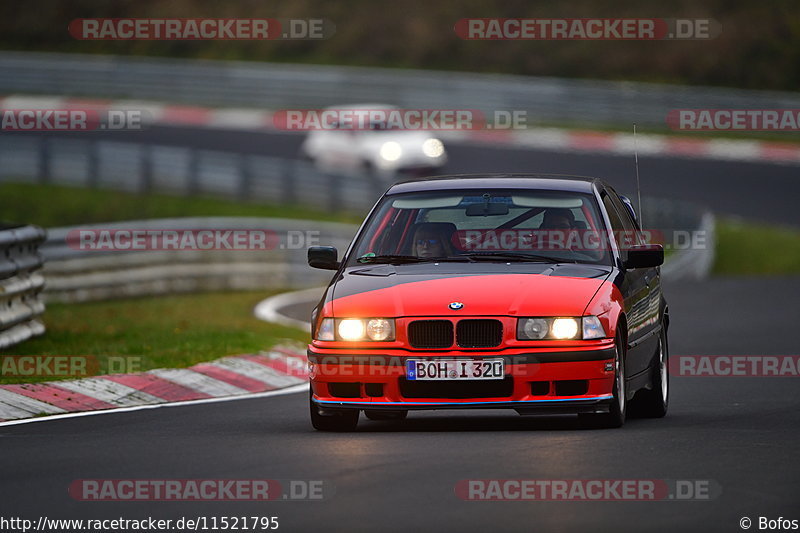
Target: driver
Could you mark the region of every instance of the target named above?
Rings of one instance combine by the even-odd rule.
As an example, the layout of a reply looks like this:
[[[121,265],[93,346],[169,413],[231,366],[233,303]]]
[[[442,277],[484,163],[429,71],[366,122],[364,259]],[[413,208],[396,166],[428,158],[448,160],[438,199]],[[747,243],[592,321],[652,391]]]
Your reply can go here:
[[[418,257],[424,258],[435,257],[443,257],[452,255],[452,251],[450,247],[450,239],[452,232],[445,230],[451,226],[449,224],[422,223],[416,228],[413,239],[412,254]]]
[[[542,222],[537,233],[538,239],[536,242],[540,250],[562,250],[568,248],[572,248],[570,238],[577,227],[572,209],[562,208],[550,208],[545,210]]]
[[[540,229],[553,230],[568,230],[575,229],[575,219],[572,210],[565,208],[548,208],[544,214],[543,221],[540,226]]]

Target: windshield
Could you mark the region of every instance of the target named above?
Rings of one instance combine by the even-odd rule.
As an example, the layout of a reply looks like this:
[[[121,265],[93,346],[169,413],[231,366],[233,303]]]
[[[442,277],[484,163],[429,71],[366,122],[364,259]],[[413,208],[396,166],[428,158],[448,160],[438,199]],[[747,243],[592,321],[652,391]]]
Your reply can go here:
[[[564,262],[611,264],[607,236],[593,195],[580,193],[523,189],[482,190],[426,192],[387,196],[373,214],[358,239],[348,260],[349,265],[372,263],[414,263],[428,261],[527,261],[559,263]]]

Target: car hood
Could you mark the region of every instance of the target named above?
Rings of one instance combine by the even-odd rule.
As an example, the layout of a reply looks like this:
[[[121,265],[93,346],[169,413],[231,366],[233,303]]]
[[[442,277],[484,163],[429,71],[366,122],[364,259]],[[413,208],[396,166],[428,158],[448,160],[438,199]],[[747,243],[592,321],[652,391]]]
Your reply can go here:
[[[328,310],[338,317],[451,316],[456,313],[461,316],[488,315],[533,316],[580,316],[601,285],[611,274],[613,268],[600,265],[554,264],[527,263],[523,264],[481,264],[425,263],[399,266],[385,265],[369,265],[347,268],[331,287],[326,298]],[[448,307],[451,302],[460,302],[464,306],[455,312]]]

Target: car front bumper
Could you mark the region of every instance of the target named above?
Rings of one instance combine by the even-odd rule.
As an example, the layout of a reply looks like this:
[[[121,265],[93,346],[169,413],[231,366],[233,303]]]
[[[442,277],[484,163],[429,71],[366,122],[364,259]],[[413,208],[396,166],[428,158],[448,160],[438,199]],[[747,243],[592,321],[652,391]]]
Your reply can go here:
[[[558,413],[594,413],[607,412],[612,396],[614,377],[614,351],[613,340],[606,345],[563,351],[550,350],[486,353],[465,352],[411,353],[403,350],[392,353],[345,353],[339,349],[321,349],[311,346],[308,353],[313,402],[322,410],[356,409],[383,410],[484,409],[515,409],[523,414],[543,412]],[[406,378],[405,361],[409,359],[504,359],[506,377],[502,380],[467,380],[411,381]]]

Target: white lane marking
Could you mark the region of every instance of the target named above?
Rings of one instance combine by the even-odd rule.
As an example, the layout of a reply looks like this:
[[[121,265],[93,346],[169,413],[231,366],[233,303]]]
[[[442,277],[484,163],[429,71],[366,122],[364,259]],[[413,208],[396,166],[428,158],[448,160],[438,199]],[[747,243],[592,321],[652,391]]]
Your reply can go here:
[[[192,390],[204,393],[213,396],[223,396],[248,394],[249,391],[219,380],[215,379],[204,374],[187,369],[156,369],[148,372],[159,377],[186,387]]]
[[[57,386],[115,405],[125,407],[146,404],[163,403],[165,400],[131,387],[109,380],[101,378],[88,378],[79,380],[57,382]]]
[[[65,413],[66,411],[60,408],[32,398],[3,389],[0,389],[0,419],[8,419],[35,416],[44,413],[50,414]]]
[[[656,135],[645,135],[637,136],[635,141],[633,135],[623,134],[619,134],[614,136],[614,153],[629,155],[634,153],[634,149],[637,148],[640,155],[655,155],[668,153],[668,147],[665,137]]]
[[[90,416],[132,412],[148,409],[188,406],[209,403],[215,403],[231,401],[263,398],[297,393],[307,391],[309,387],[308,382],[295,386],[273,391],[268,391],[260,393],[252,393],[244,395],[183,401],[176,402],[137,406],[103,410],[60,414],[44,417],[22,419],[4,422],[0,422],[0,427],[11,426],[31,423],[46,422],[63,419]]]
[[[721,159],[752,160],[759,159],[760,153],[760,143],[756,141],[730,140],[722,140],[716,139],[709,141],[707,154],[712,157]]]
[[[266,299],[258,303],[254,309],[254,314],[258,319],[300,329],[307,331],[311,330],[311,324],[307,322],[287,316],[280,311],[282,308],[300,303],[318,300],[320,299],[325,288],[313,288],[309,289],[279,294]]]
[[[57,110],[65,109],[66,99],[58,96],[39,96],[17,95],[12,95],[3,99],[2,104],[4,109],[16,109],[20,110],[29,109],[50,109]]]
[[[523,130],[513,135],[511,143],[517,146],[548,149],[564,149],[570,147],[570,138],[569,131],[549,128],[543,128],[541,129]]]
[[[274,369],[242,358],[225,358],[210,364],[261,382],[274,387],[282,387],[296,384],[304,380],[300,378],[280,373]]]
[[[212,112],[208,124],[209,127],[238,129],[258,129],[267,128],[270,124],[271,114],[250,109],[234,108],[228,108],[224,109],[219,109]]]

